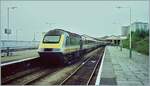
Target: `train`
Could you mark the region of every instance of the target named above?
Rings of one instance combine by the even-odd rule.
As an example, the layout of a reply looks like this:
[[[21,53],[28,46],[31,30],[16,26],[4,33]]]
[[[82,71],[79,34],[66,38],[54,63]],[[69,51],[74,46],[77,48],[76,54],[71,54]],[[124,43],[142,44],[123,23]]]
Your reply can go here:
[[[56,64],[67,64],[71,61],[75,59],[79,59],[82,58],[84,54],[89,52],[93,50],[94,49],[98,48],[100,45],[100,43],[96,40],[90,39],[92,38],[85,37],[85,36],[74,33],[61,29],[54,29],[52,30],[51,30],[47,32],[46,32],[41,41],[39,45],[38,51],[40,58],[41,58],[49,62],[49,63]]]

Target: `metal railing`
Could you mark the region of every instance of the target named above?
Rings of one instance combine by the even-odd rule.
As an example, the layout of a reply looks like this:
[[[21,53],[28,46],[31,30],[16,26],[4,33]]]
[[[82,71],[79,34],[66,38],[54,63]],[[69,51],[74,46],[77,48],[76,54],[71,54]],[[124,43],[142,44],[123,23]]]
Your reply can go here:
[[[20,51],[33,49],[37,49],[40,42],[38,41],[21,41],[9,40],[11,41],[5,40],[1,40],[0,45],[1,56],[3,54],[5,54],[7,56],[13,55],[12,54],[12,52]]]

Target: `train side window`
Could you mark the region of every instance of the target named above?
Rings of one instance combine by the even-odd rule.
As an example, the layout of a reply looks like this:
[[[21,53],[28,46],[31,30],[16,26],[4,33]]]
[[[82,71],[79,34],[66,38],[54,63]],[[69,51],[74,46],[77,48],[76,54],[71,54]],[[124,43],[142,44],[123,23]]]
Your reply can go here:
[[[76,41],[75,43],[75,37],[71,37],[70,42],[71,45],[75,45]]]
[[[70,38],[68,37],[66,37],[66,46],[69,46],[70,44]]]
[[[70,40],[70,44],[74,46],[75,45],[79,45],[79,39],[76,37],[72,37]]]
[[[80,38],[78,38],[80,37],[76,38],[76,45],[80,45]]]

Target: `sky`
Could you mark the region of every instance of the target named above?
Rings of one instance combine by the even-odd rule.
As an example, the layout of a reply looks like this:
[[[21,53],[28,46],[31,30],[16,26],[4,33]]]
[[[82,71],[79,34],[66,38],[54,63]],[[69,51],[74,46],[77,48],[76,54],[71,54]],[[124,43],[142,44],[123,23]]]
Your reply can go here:
[[[42,34],[42,32],[46,32],[53,29],[57,28],[80,34],[86,34],[93,37],[100,37],[114,35],[121,35],[121,26],[124,26],[129,25],[130,21],[129,20],[129,8],[125,8],[130,6],[131,10],[131,22],[139,21],[141,22],[145,22],[149,23],[149,2],[147,1],[1,1],[1,13],[0,11],[1,17],[1,39],[3,40],[7,40],[7,36],[8,35],[4,34],[4,29],[7,28],[7,8],[10,7],[18,7],[15,9],[10,9],[9,12],[9,24],[11,31],[12,29],[12,34],[9,35],[9,40],[16,40],[16,31],[17,33],[17,39],[20,40],[30,41],[34,39],[34,32],[35,34],[35,40],[41,40]],[[115,7],[120,6],[125,7],[120,9],[119,9]]]

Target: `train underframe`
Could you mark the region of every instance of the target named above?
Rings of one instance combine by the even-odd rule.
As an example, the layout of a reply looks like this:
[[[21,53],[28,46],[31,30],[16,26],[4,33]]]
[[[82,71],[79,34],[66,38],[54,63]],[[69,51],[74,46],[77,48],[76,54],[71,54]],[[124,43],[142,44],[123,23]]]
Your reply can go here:
[[[60,65],[58,64],[65,65],[71,62],[72,61],[78,60],[83,57],[86,53],[88,53],[93,50],[99,47],[91,47],[93,48],[78,50],[80,51],[72,52],[64,54],[61,52],[39,52],[40,57],[42,62],[43,62],[47,64],[55,64],[55,65],[57,64]]]

